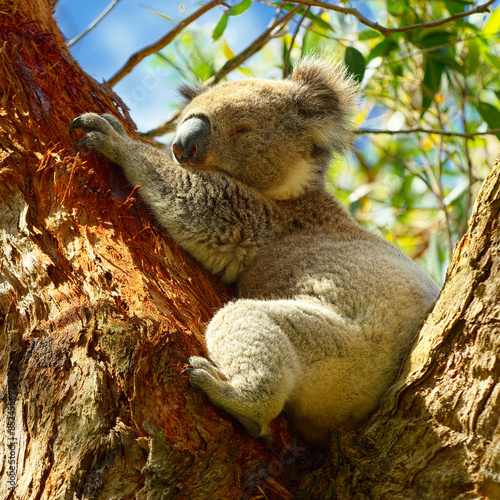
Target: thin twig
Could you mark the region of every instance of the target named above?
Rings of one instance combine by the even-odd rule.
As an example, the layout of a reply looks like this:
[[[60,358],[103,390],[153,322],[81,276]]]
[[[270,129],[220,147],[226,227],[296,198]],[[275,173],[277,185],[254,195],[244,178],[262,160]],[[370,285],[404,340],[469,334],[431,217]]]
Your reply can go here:
[[[309,12],[311,8],[309,5],[305,9],[304,13],[298,23],[292,38],[289,49],[287,52],[283,70],[283,78],[288,78],[290,71],[290,59],[292,50],[300,29]]]
[[[395,33],[402,33],[414,30],[421,29],[430,28],[438,26],[464,18],[476,13],[482,13],[489,12],[488,8],[496,0],[489,0],[484,4],[480,5],[469,11],[455,14],[449,17],[440,20],[412,25],[396,28],[388,28],[380,25],[368,19],[357,10],[349,7],[343,7],[336,5],[332,5],[320,0],[299,0],[295,2],[304,5],[315,6],[345,14],[350,14],[357,18],[359,22],[379,32],[386,37]]]
[[[217,73],[204,82],[204,85],[208,86],[216,84],[230,72],[239,66],[259,50],[269,41],[276,36],[293,17],[301,7],[298,6],[282,17],[275,19],[270,28],[239,54],[227,61]],[[175,112],[170,118],[153,129],[146,132],[140,135],[150,138],[158,137],[175,130],[175,124],[180,112]]]
[[[121,0],[113,0],[100,15],[82,32],[66,43],[66,47],[70,47],[77,42],[97,25],[117,4]]]
[[[449,253],[451,255],[453,248],[452,227],[452,223],[448,209],[445,203],[445,199],[442,180],[443,170],[443,165],[442,154],[445,149],[443,142],[443,136],[437,136],[438,147],[436,149],[436,158],[435,162],[436,168],[436,180],[438,188],[437,196],[440,208],[444,215]],[[438,122],[441,129],[445,128],[441,111],[441,110],[437,101],[435,101]]]
[[[464,148],[467,164],[468,185],[466,202],[465,215],[459,228],[459,238],[466,232],[468,221],[468,212],[473,203],[472,186],[474,182],[473,166],[468,143],[468,138],[465,138],[464,143]],[[461,101],[462,121],[464,132],[467,132],[466,108],[467,96],[467,81],[465,76],[464,77],[462,86],[457,75],[454,75],[456,81],[461,91],[462,100]],[[462,59],[464,63],[464,74],[467,75],[467,60],[463,55]]]
[[[178,118],[180,114],[178,110],[166,121],[161,123],[155,128],[143,133],[140,133],[141,136],[149,138],[159,137],[166,134],[174,131],[176,127],[176,123]]]
[[[410,129],[397,130],[365,129],[358,129],[353,132],[358,135],[367,134],[386,134],[390,135],[401,134],[408,134],[419,133],[434,134],[442,136],[455,137],[460,137],[470,139],[477,136],[490,135],[496,135],[500,134],[500,129],[494,129],[481,132],[470,133],[450,132],[442,130],[427,129],[418,127]]]
[[[154,43],[143,48],[130,56],[128,60],[108,81],[109,86],[113,86],[127,75],[145,58],[159,51],[167,45],[188,26],[204,14],[213,8],[224,3],[224,0],[212,0],[201,7],[191,15],[178,24],[164,36]]]
[[[248,59],[257,52],[272,39],[279,35],[281,31],[294,16],[301,7],[297,6],[280,19],[276,19],[271,26],[259,37],[240,53],[225,63],[220,70],[211,77],[204,83],[209,86],[217,83],[229,73],[245,62]]]

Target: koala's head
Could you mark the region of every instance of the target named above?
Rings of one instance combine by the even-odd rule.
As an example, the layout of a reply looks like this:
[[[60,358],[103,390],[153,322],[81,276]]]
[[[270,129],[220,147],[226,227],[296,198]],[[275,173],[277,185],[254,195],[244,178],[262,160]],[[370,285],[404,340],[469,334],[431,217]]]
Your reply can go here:
[[[209,89],[184,89],[183,94],[189,100],[181,115],[172,148],[177,161],[193,168],[220,170],[249,185],[271,198],[284,199],[296,197],[323,184],[324,175],[332,156],[333,152],[344,153],[350,145],[352,135],[350,123],[357,101],[357,87],[347,75],[344,68],[318,59],[303,59],[295,68],[290,79],[281,81],[252,79],[223,83]]]

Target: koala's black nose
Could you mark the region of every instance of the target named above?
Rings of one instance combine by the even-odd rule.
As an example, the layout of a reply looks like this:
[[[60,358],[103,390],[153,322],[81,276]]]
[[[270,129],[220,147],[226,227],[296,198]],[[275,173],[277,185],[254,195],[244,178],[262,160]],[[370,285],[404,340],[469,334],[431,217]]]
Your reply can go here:
[[[181,163],[189,162],[194,163],[201,163],[205,160],[207,146],[210,133],[210,124],[207,118],[203,117],[193,117],[185,121],[178,129],[172,146],[172,150],[177,160]]]

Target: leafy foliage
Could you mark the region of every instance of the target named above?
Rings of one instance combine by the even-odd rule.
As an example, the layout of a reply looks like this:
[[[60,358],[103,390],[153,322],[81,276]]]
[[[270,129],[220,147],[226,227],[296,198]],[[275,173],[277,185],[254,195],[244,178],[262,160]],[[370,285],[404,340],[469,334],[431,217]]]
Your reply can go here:
[[[177,38],[159,53],[158,63],[173,67],[185,78],[211,82],[221,69],[232,63],[240,71],[227,74],[228,79],[244,75],[271,76],[288,75],[294,62],[305,54],[321,52],[345,61],[348,69],[359,82],[365,96],[356,125],[360,128],[352,156],[333,165],[329,175],[330,188],[363,224],[393,240],[430,272],[438,282],[442,282],[454,243],[464,234],[475,195],[497,150],[500,136],[500,56],[499,51],[500,9],[472,16],[464,16],[442,24],[426,24],[470,11],[479,4],[470,0],[363,0],[334,2],[338,9],[330,8],[328,2],[241,0],[224,2],[216,23],[209,27],[185,28]],[[234,17],[251,15],[253,10],[264,5],[270,10],[271,26],[268,38],[259,33],[248,41],[248,49],[236,55],[226,37]],[[357,9],[359,17],[341,11],[346,8]],[[281,21],[287,15],[294,17],[288,22]],[[422,23],[423,27],[416,29],[411,28]],[[496,134],[483,134],[493,130]]]

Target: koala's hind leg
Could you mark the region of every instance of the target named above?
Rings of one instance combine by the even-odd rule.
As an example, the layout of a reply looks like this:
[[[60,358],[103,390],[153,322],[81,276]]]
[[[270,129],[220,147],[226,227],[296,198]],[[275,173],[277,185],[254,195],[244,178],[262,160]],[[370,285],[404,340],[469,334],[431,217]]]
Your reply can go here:
[[[241,422],[252,437],[266,437],[270,435],[268,423],[280,413],[294,388],[299,377],[300,365],[296,357],[294,348],[283,329],[269,313],[264,301],[240,300],[226,306],[217,313],[209,325],[206,334],[207,345],[211,359],[216,366],[204,358],[196,357],[189,358],[191,384],[204,391],[213,404],[223,409]]]

